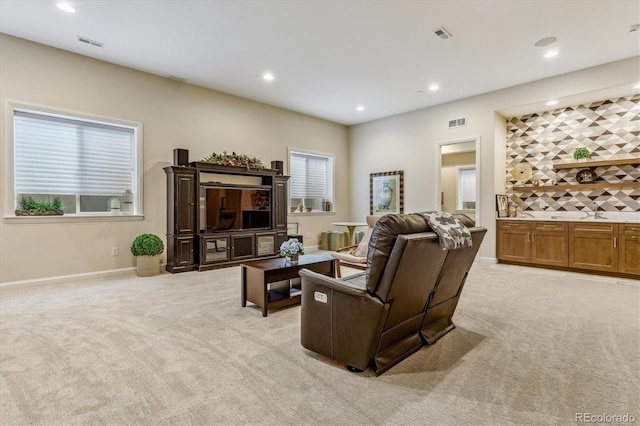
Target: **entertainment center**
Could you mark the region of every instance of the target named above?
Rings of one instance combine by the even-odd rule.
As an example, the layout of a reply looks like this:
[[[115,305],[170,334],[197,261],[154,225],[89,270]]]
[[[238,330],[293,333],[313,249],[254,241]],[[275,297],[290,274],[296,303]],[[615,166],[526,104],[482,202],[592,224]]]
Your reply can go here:
[[[167,261],[166,270],[173,273],[197,270],[201,271],[234,265],[253,259],[264,259],[277,257],[280,245],[287,239],[287,188],[289,176],[282,175],[282,167],[270,169],[225,166],[204,162],[190,162],[178,161],[176,165],[164,167],[167,178]]]

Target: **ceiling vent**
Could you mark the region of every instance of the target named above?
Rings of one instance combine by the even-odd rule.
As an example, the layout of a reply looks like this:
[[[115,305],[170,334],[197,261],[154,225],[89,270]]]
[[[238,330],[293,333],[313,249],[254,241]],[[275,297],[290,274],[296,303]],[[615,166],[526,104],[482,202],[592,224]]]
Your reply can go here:
[[[448,128],[450,129],[460,127],[465,127],[467,124],[467,119],[466,117],[462,117],[460,118],[452,119],[448,121]]]
[[[437,28],[434,32],[438,37],[444,40],[451,38],[453,36],[443,27]]]
[[[77,39],[80,42],[91,45],[97,47],[103,47],[104,44],[100,42],[86,38],[87,37],[78,36]]]

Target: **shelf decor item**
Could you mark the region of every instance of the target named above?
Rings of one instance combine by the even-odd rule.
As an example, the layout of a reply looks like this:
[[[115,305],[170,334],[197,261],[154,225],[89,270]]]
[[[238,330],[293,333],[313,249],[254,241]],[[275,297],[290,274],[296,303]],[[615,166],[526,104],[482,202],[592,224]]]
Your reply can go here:
[[[140,235],[135,238],[130,248],[132,254],[136,257],[137,265],[136,274],[140,277],[154,276],[160,273],[160,255],[164,250],[164,245],[162,240],[157,235],[146,233]]]
[[[523,184],[529,180],[532,177],[533,173],[532,169],[530,165],[526,163],[520,163],[515,166],[511,171],[511,176],[518,182]]]
[[[304,254],[304,248],[303,244],[299,242],[297,238],[292,238],[282,243],[280,247],[280,256],[286,258],[287,263],[294,264],[294,265],[298,263],[299,257],[300,255]]]
[[[579,162],[585,162],[589,160],[591,156],[591,153],[587,148],[583,147],[578,147],[580,148],[576,148],[573,154],[574,159],[578,161]]]
[[[20,201],[20,208],[15,210],[16,216],[40,216],[63,215],[60,197],[57,197],[50,201],[39,200],[37,201],[30,197],[26,198],[22,197]]]
[[[576,181],[581,184],[584,184],[595,183],[597,179],[597,175],[596,174],[593,170],[589,169],[582,169],[576,173]]]
[[[509,215],[509,207],[508,196],[503,194],[496,194],[496,209],[498,217],[508,217]]]
[[[245,154],[238,154],[234,152],[228,154],[226,150],[221,154],[213,153],[202,160],[202,161],[218,165],[228,166],[243,167],[248,170],[255,169],[266,169],[265,165],[260,160],[255,157],[251,157]]]

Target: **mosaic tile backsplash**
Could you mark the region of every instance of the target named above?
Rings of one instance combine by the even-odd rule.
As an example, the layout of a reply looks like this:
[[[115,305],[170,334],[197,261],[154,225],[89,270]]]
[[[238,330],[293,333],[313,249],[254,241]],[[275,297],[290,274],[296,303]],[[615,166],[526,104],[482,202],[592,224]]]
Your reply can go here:
[[[591,161],[635,158],[640,158],[640,95],[607,100],[512,118],[507,123],[506,187],[510,200],[526,211],[590,211],[595,201],[603,211],[640,212],[640,188],[616,189],[606,187],[588,190],[576,188],[563,190],[549,189],[523,192],[517,188],[523,185],[511,176],[512,168],[524,163],[532,168],[533,173],[526,186],[537,180],[541,186],[566,183],[577,184],[575,175],[581,169],[566,169],[554,170],[552,165],[560,163],[574,163],[573,152],[577,147],[587,147],[591,152]],[[638,165],[595,167],[599,182],[640,182],[640,171]]]

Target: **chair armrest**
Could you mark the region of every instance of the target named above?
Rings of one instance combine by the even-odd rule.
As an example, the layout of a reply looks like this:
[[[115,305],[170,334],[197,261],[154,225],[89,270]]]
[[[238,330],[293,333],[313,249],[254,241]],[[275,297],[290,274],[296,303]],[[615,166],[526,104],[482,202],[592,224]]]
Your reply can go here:
[[[356,244],[353,245],[351,245],[339,248],[334,252],[340,253],[341,252],[350,250],[355,248],[359,246]]]
[[[364,297],[368,294],[366,288],[338,279],[326,276],[306,269],[299,270],[299,275],[304,279],[311,281],[312,284],[321,286],[334,291],[356,297]]]

